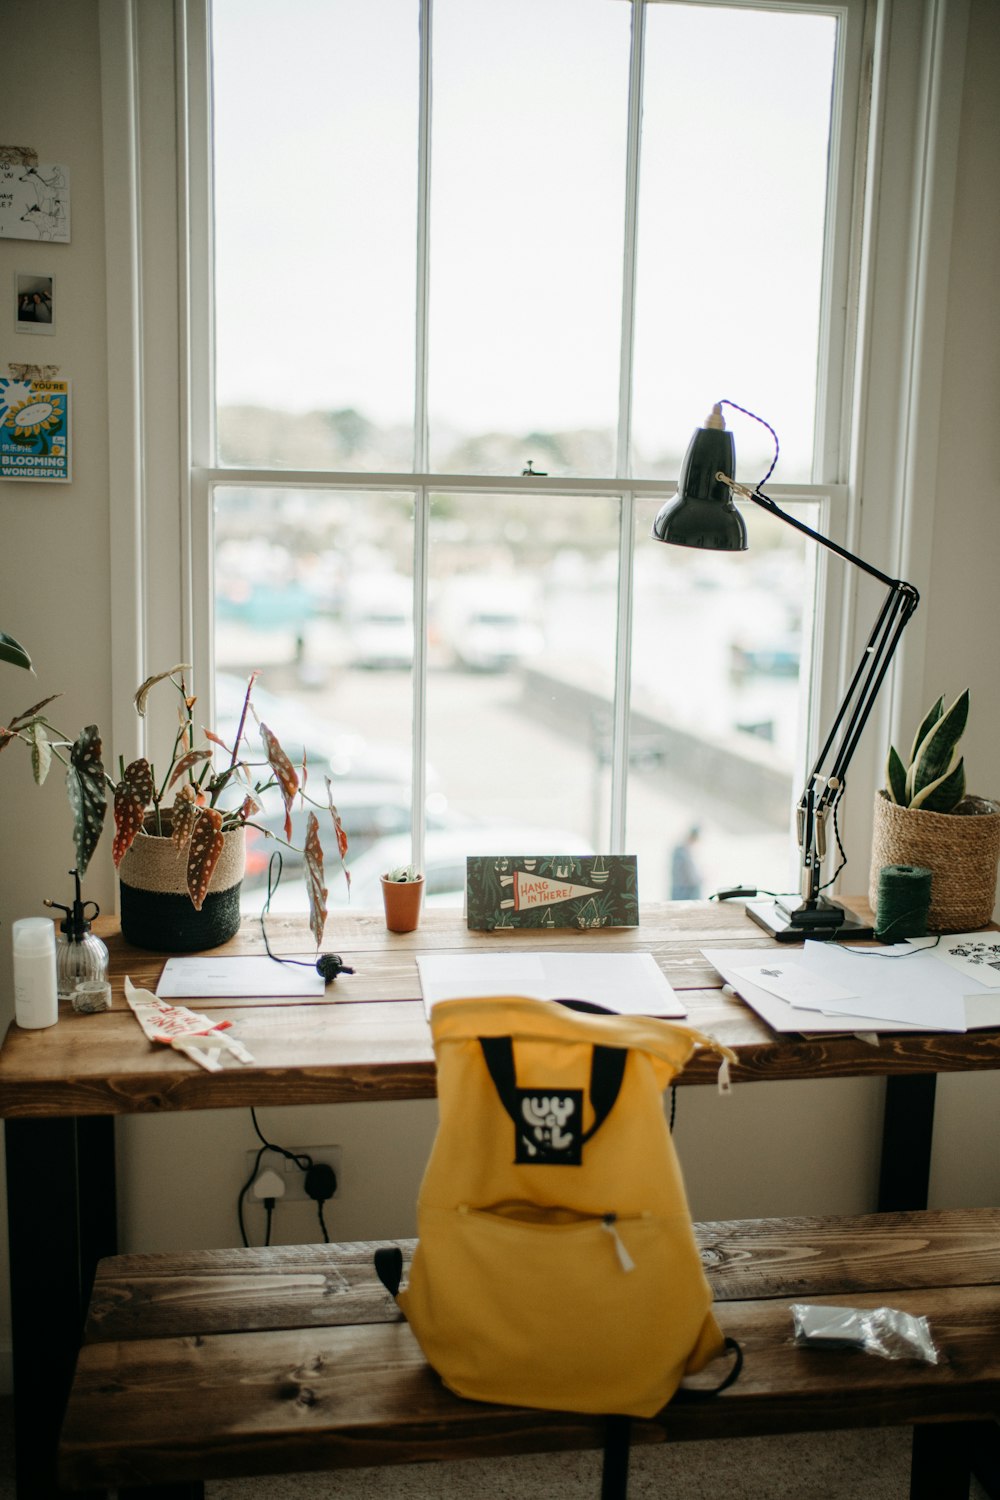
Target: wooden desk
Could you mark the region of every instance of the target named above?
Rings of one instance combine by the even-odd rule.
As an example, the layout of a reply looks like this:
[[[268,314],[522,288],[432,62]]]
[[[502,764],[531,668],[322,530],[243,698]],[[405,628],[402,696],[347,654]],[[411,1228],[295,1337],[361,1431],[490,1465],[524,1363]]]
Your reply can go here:
[[[113,1116],[238,1107],[416,1099],[435,1095],[435,1070],[414,961],[418,952],[503,952],[527,947],[576,948],[591,942],[602,951],[651,951],[687,1002],[689,1024],[713,1035],[736,1051],[735,1082],[884,1075],[887,1093],[880,1209],[916,1209],[926,1205],[935,1077],[942,1072],[1000,1068],[1000,1029],[963,1035],[905,1033],[884,1036],[877,1048],[848,1035],[808,1039],[776,1035],[736,998],[722,994],[720,979],[700,955],[702,946],[772,947],[771,940],[735,905],[674,903],[643,908],[640,928],[592,931],[469,933],[459,913],[428,912],[416,934],[388,935],[380,914],[334,913],[327,939],[358,972],[339,978],[320,1001],[194,1002],[198,1009],[227,1016],[258,1062],[211,1075],[176,1052],[147,1043],[123,998],[123,979],[155,989],[163,957],[125,946],[114,922],[97,924],[110,949],[114,1009],[91,1017],[64,1012],[57,1027],[30,1033],[11,1026],[0,1052],[0,1116],[5,1117],[16,1412],[20,1432],[37,1435],[17,1453],[19,1494],[37,1500],[54,1491],[51,1463],[96,1261],[116,1251]],[[275,953],[308,955],[311,946],[304,918],[268,918],[268,938]],[[263,953],[259,922],[251,920],[222,952]],[[686,1086],[715,1082],[713,1060],[695,1060],[680,1081]]]

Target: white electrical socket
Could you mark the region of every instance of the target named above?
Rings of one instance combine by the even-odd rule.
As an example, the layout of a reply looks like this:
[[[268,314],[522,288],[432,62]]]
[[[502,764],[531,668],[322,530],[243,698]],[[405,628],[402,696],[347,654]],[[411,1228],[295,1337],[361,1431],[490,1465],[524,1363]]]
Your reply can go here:
[[[281,1201],[312,1201],[304,1188],[304,1173],[294,1162],[278,1152],[268,1149],[261,1155],[256,1177],[269,1170],[277,1173],[284,1185],[285,1191]],[[314,1165],[322,1163],[331,1167],[336,1175],[337,1185],[333,1198],[340,1198],[343,1192],[342,1169],[342,1147],[326,1145],[322,1146],[298,1146],[285,1148],[300,1157],[308,1156]],[[246,1152],[247,1174],[254,1169],[257,1159],[257,1149]]]

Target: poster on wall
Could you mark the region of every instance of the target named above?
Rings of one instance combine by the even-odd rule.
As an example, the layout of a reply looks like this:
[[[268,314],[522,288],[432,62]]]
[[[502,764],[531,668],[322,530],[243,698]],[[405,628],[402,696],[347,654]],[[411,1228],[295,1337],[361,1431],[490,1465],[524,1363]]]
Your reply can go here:
[[[20,379],[0,378],[0,478],[50,482],[68,482],[71,478],[71,390],[69,381],[56,379]]]
[[[26,166],[25,162],[0,158],[0,237],[49,242],[69,243],[70,239],[70,203],[69,168],[63,165],[41,163]]]

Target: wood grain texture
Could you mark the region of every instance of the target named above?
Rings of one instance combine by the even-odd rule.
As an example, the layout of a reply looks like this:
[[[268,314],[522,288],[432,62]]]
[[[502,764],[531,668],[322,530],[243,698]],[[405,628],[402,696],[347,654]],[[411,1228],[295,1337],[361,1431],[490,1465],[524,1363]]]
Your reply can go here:
[[[641,927],[596,932],[469,932],[459,913],[430,911],[415,934],[389,934],[380,915],[337,913],[335,944],[358,972],[335,980],[321,999],[193,1000],[192,1007],[231,1021],[233,1031],[253,1052],[256,1064],[211,1075],[179,1054],[147,1042],[124,1001],[123,979],[155,989],[164,959],[124,943],[115,922],[96,923],[109,947],[114,1009],[99,1015],[79,1016],[63,1008],[58,1026],[29,1033],[12,1024],[0,1052],[0,1116],[27,1118],[58,1115],[153,1113],[214,1108],[428,1098],[435,1094],[435,1068],[416,967],[417,953],[502,953],[541,945],[559,952],[592,941],[600,951],[651,952],[688,1006],[688,1023],[732,1047],[739,1059],[732,1076],[742,1082],[967,1071],[1000,1067],[1000,1029],[963,1034],[918,1033],[884,1034],[876,1047],[849,1035],[805,1039],[774,1034],[740,999],[723,993],[720,980],[699,952],[705,945],[774,946],[739,906],[694,902],[643,907]],[[308,957],[313,952],[304,917],[269,918],[269,941],[275,953]],[[221,953],[248,954],[263,952],[259,922],[248,920]],[[680,1079],[685,1086],[715,1083],[716,1061],[696,1057]]]
[[[372,1258],[379,1245],[398,1244],[408,1268],[416,1241],[407,1240],[126,1255],[103,1259],[98,1266],[85,1335],[86,1342],[124,1341],[136,1338],[184,1338],[199,1334],[398,1321],[398,1309],[375,1275]],[[716,1301],[785,1298],[951,1286],[993,1285],[1000,1277],[1000,1208],[823,1218],[763,1219],[695,1224],[696,1239]]]
[[[88,1344],[81,1353],[60,1447],[60,1475],[67,1485],[177,1480],[304,1471],[601,1445],[604,1429],[599,1419],[465,1401],[450,1394],[426,1364],[406,1323],[294,1328]],[[672,1402],[655,1421],[634,1423],[635,1441],[673,1441],[979,1418],[995,1415],[1000,1407],[1000,1303],[994,1286],[950,1287],[893,1291],[892,1305],[929,1318],[942,1356],[939,1365],[880,1360],[856,1351],[821,1353],[794,1346],[786,1298],[720,1303],[717,1316],[724,1331],[739,1339],[744,1351],[744,1370],[732,1388],[706,1403]],[[884,1291],[852,1294],[852,1305],[878,1307]]]

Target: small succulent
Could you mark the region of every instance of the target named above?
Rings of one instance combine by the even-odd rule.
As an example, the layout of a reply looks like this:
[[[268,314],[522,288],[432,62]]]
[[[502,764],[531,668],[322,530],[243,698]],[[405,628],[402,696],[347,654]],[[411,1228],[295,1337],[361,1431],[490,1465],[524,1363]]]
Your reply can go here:
[[[419,873],[414,865],[409,864],[395,867],[385,873],[383,878],[387,881],[393,883],[408,883],[420,879]]]
[[[964,763],[957,746],[967,724],[970,692],[966,688],[948,709],[944,710],[944,698],[940,697],[923,719],[915,735],[908,765],[904,763],[895,748],[890,746],[886,767],[886,789],[890,800],[901,806],[940,813],[951,813],[964,798],[966,785]]]

